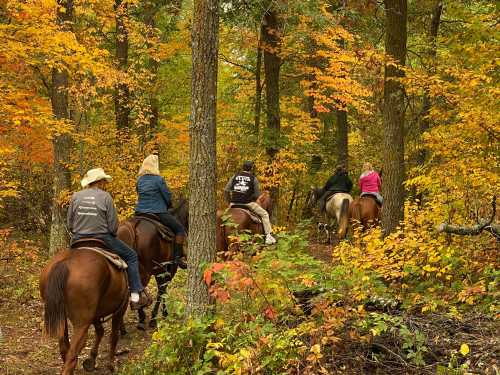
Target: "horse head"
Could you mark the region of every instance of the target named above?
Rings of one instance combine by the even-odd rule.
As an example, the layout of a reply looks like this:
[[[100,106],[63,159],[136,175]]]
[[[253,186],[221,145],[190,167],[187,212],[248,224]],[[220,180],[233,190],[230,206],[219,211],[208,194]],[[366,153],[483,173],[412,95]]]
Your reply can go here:
[[[307,209],[312,210],[316,205],[318,201],[324,193],[323,188],[312,186],[307,196],[306,201],[306,207]]]

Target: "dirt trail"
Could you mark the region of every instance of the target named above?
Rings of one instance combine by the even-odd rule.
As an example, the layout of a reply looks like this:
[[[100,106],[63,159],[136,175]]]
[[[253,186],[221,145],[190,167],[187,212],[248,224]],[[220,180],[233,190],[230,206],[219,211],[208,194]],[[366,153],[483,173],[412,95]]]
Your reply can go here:
[[[29,374],[42,374],[51,375],[59,373],[61,366],[57,341],[44,337],[42,330],[43,326],[43,307],[38,295],[38,276],[43,263],[31,254],[28,258],[21,254],[6,254],[7,250],[2,249],[2,258],[0,262],[0,375]],[[125,318],[128,334],[119,341],[118,348],[117,369],[126,362],[140,356],[149,343],[152,330],[144,332],[135,329],[136,316],[129,309]],[[109,374],[105,370],[108,348],[109,332],[111,321],[105,323],[106,335],[101,345],[97,364],[98,368],[93,374]],[[81,367],[82,360],[87,357],[94,339],[94,331],[91,327],[86,345],[79,358],[78,370],[74,373],[79,375],[87,373]]]

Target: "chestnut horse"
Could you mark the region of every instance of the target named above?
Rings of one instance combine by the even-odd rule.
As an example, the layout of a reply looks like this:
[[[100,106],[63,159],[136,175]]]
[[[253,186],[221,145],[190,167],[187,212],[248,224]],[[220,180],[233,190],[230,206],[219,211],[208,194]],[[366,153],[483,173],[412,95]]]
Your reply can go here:
[[[88,372],[94,369],[100,343],[104,334],[103,319],[108,316],[112,316],[112,325],[108,367],[112,371],[114,362],[120,327],[128,304],[129,296],[126,273],[112,265],[104,256],[83,247],[78,249],[64,250],[55,255],[43,270],[40,277],[40,290],[44,306],[44,321],[46,334],[59,339],[59,348],[63,363],[62,375],[68,375],[73,374],[80,353],[86,342],[88,330],[91,325],[95,326],[96,339],[91,351],[89,358],[84,361],[83,366]],[[68,319],[73,325],[73,334],[70,345],[68,330]],[[89,240],[81,245],[96,246],[93,242]]]
[[[254,234],[262,234],[264,233],[262,224],[254,222],[248,213],[246,209],[233,207],[226,210],[217,210],[217,229],[216,233],[217,251],[225,253],[229,251],[237,251],[239,246],[235,243],[231,243],[230,236],[236,235],[237,231],[247,230]],[[272,200],[269,191],[263,191],[256,201],[256,202],[270,214],[272,210]],[[223,223],[226,214],[236,226],[232,226],[224,225]]]
[[[151,221],[143,220],[139,217],[133,217],[120,224],[117,233],[117,237],[126,243],[136,251],[138,255],[139,265],[139,270],[143,287],[147,286],[152,276],[154,276],[157,284],[157,293],[149,324],[150,328],[155,328],[157,324],[157,315],[161,306],[163,316],[166,317],[168,314],[163,297],[169,282],[173,279],[177,271],[177,266],[173,261],[173,242],[168,242],[162,239],[158,233],[155,225]],[[170,211],[188,231],[188,201],[181,197],[176,207]],[[145,321],[146,315],[143,308],[138,310],[139,321],[137,328],[141,330],[145,329]]]
[[[378,224],[380,215],[381,209],[376,200],[374,196],[370,195],[365,195],[355,199],[349,206],[349,214],[351,225],[360,225],[362,230],[365,230],[373,226]]]

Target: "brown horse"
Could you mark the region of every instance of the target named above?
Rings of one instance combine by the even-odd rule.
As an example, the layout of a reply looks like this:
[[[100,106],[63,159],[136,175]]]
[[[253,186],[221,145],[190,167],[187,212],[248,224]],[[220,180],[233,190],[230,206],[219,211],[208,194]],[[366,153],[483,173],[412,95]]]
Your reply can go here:
[[[350,221],[352,226],[360,226],[363,231],[369,228],[378,224],[381,210],[380,206],[377,203],[375,198],[371,195],[364,195],[353,200],[349,207],[349,213]]]
[[[247,230],[251,233],[256,234],[263,234],[264,232],[262,224],[254,222],[246,210],[242,208],[229,208],[227,211],[223,210],[217,210],[217,230],[216,234],[217,248],[217,252],[227,253],[229,251],[238,251],[238,244],[230,241],[230,237],[236,235],[237,231]],[[256,201],[256,202],[269,213],[271,213],[273,203],[269,191],[263,191]],[[230,220],[236,225],[234,226],[223,225],[225,215],[229,215]]]
[[[100,343],[104,334],[103,319],[108,316],[112,316],[112,325],[108,366],[112,371],[114,362],[120,327],[128,304],[129,296],[126,273],[112,265],[104,256],[83,247],[78,249],[65,250],[55,255],[43,270],[40,277],[40,290],[45,309],[44,316],[45,330],[49,337],[58,337],[60,353],[64,364],[62,371],[63,375],[73,374],[79,354],[85,344],[90,325],[95,325],[96,339],[89,358],[84,361],[83,366],[88,372],[94,369]],[[73,335],[70,345],[68,330],[68,320],[73,324]],[[96,246],[92,241],[87,241],[81,245]]]
[[[145,220],[141,220],[140,217],[133,217],[120,224],[117,233],[117,237],[126,243],[136,251],[138,255],[139,265],[139,270],[143,287],[147,286],[152,276],[154,276],[157,284],[157,293],[155,303],[151,315],[149,326],[153,329],[157,324],[157,315],[161,306],[163,316],[166,317],[168,314],[163,296],[169,283],[173,278],[177,271],[177,266],[173,261],[173,242],[168,242],[162,239],[158,233],[156,226],[152,222]],[[184,226],[188,230],[188,204],[187,200],[181,197],[177,205],[171,212]],[[145,330],[145,321],[146,315],[143,308],[138,310],[139,321],[137,328],[141,330]]]

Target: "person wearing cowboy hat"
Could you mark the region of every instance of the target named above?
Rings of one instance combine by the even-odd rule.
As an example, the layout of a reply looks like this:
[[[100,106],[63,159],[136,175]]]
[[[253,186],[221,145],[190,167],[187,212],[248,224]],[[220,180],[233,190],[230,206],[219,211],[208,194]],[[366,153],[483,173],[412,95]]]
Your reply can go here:
[[[105,191],[106,184],[111,180],[111,176],[107,175],[102,168],[88,170],[81,182],[83,189],[73,194],[68,210],[67,221],[68,227],[72,235],[72,241],[87,238],[97,238],[103,241],[109,249],[122,258],[128,265],[127,269],[130,293],[131,307],[134,311],[152,304],[152,300],[142,285],[139,273],[137,253],[121,240],[116,237],[118,226],[118,216],[111,195]]]

